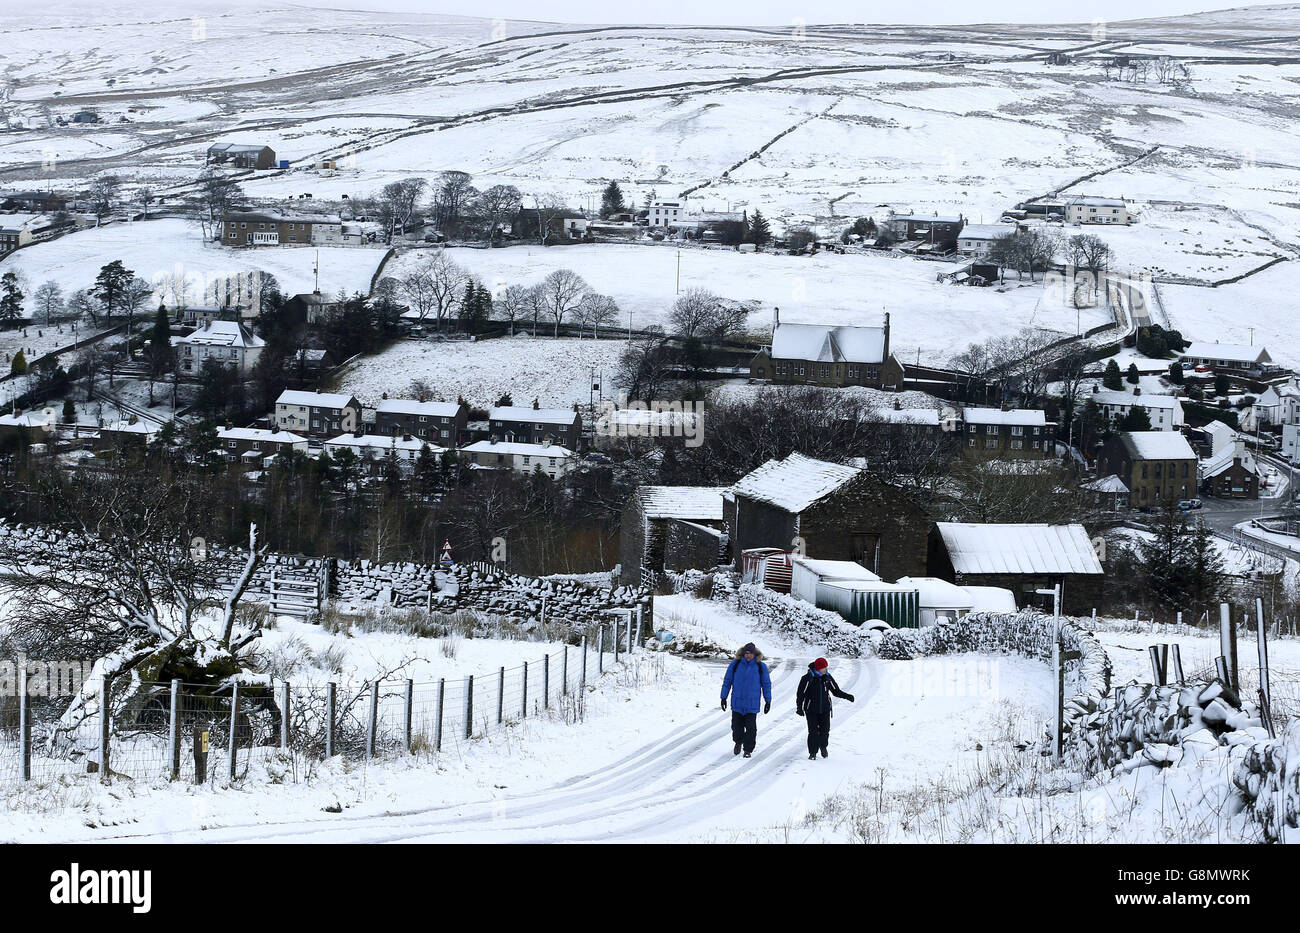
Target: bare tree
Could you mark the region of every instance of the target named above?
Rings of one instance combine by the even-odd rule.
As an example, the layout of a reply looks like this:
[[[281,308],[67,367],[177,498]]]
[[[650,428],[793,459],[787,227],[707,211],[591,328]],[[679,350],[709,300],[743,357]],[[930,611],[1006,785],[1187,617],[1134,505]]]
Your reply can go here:
[[[557,269],[550,273],[540,284],[542,302],[547,314],[554,320],[554,336],[559,337],[558,329],[565,317],[571,313],[579,306],[590,290],[588,285],[583,278],[571,270],[565,269]]]
[[[46,325],[50,324],[53,317],[62,314],[64,307],[63,297],[61,287],[56,281],[48,280],[37,289],[34,295],[34,300],[36,313],[44,316]]]
[[[387,184],[381,190],[379,198],[379,210],[386,233],[386,241],[391,243],[396,231],[403,230],[413,217],[420,198],[428,186],[424,178],[412,177]]]
[[[1098,236],[1090,234],[1080,234],[1069,237],[1066,244],[1067,262],[1076,268],[1089,272],[1092,277],[1093,293],[1098,292],[1101,277],[1113,261],[1113,254],[1109,245]]]
[[[244,198],[244,193],[239,185],[231,180],[216,168],[211,167],[204,170],[196,179],[197,193],[197,219],[205,239],[211,238],[214,233],[219,235],[223,216]]]
[[[440,231],[447,236],[451,235],[467,207],[477,193],[472,184],[472,176],[468,173],[456,170],[441,172],[433,191],[433,209],[434,217]]]
[[[702,336],[714,326],[716,310],[721,300],[715,293],[703,288],[690,288],[676,298],[669,315],[672,332],[679,336],[688,338]]]
[[[89,195],[96,216],[101,218],[111,212],[121,185],[121,180],[118,176],[109,174],[96,177],[90,184]]]
[[[574,312],[574,318],[580,325],[580,336],[582,327],[590,325],[592,329],[593,339],[597,336],[597,327],[607,325],[618,318],[620,310],[616,302],[611,297],[592,292],[585,295],[578,305]]]
[[[402,295],[412,304],[421,322],[431,313],[441,329],[444,321],[454,317],[464,295],[466,284],[471,280],[468,272],[448,256],[444,250],[439,249],[419,260],[412,272],[398,278]]]
[[[517,187],[510,185],[494,185],[483,191],[477,199],[476,205],[487,218],[487,239],[494,239],[502,219],[514,215],[519,209],[522,202],[522,195]]]
[[[506,287],[493,302],[493,312],[497,318],[507,322],[509,326],[509,334],[513,337],[515,321],[524,318],[533,311],[534,304],[532,288],[518,284],[513,284]]]

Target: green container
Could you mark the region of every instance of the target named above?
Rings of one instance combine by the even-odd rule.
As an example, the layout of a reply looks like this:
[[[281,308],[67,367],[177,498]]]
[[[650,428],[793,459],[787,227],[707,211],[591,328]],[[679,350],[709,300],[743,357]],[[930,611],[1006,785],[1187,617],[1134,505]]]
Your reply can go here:
[[[919,592],[915,590],[893,584],[838,581],[819,583],[817,587],[817,606],[838,613],[851,623],[859,626],[872,619],[880,619],[895,628],[919,628]]]

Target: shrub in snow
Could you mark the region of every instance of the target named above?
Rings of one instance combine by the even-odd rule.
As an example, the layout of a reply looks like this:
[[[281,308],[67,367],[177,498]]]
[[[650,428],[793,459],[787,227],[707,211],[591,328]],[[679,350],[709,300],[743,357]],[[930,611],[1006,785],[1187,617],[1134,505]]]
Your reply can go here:
[[[713,576],[711,598],[742,614],[754,617],[765,628],[821,647],[827,652],[846,657],[862,657],[872,654],[872,643],[866,632],[849,623],[836,613],[820,609],[787,594],[777,593],[758,584],[738,584],[738,576],[732,572],[718,572]]]

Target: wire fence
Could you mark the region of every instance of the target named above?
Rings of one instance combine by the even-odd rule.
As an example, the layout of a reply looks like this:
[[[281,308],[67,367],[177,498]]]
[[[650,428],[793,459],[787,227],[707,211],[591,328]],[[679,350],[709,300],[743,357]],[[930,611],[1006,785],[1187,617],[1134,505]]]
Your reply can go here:
[[[0,789],[25,784],[71,783],[89,776],[106,784],[118,779],[216,785],[251,780],[288,784],[310,777],[316,764],[337,756],[356,761],[419,754],[432,755],[531,718],[544,717],[572,724],[584,719],[586,691],[629,654],[641,652],[630,625],[620,622],[596,626],[576,645],[568,645],[512,667],[431,681],[397,680],[295,686],[292,682],[253,680],[215,685],[137,682],[110,687],[105,716],[102,690],[81,702],[24,695],[0,697]]]

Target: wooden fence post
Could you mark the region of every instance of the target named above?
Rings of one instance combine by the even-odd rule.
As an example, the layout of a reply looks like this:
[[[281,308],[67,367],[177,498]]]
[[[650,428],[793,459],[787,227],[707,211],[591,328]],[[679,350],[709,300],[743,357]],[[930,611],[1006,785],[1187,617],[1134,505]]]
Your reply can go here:
[[[582,640],[582,669],[580,681],[580,689],[585,690],[587,682],[587,670],[588,636],[584,634]]]
[[[171,753],[171,759],[170,780],[174,781],[179,779],[180,773],[181,744],[179,728],[179,709],[180,679],[173,679],[171,683],[169,711],[169,745]]]
[[[1181,685],[1185,679],[1181,659],[1180,646],[1176,643],[1171,646],[1172,659],[1175,682]]]
[[[605,624],[598,625],[597,641],[598,657],[598,674],[603,675],[603,664],[604,642]]]
[[[281,751],[287,751],[289,747],[291,712],[291,687],[289,681],[284,681],[281,688],[282,698],[280,747]]]
[[[504,708],[504,696],[505,666],[500,666],[499,671],[498,696],[497,711],[497,725],[503,724]]]
[[[19,663],[18,685],[19,689],[19,730],[21,749],[21,779],[28,782],[31,778],[31,732],[30,707],[28,693],[28,676],[26,659],[22,658]]]
[[[620,640],[620,627],[619,622],[616,618],[613,623],[613,645],[614,663],[619,664]]]
[[[466,677],[464,710],[465,720],[465,738],[469,740],[472,736],[473,692],[474,675],[471,674]]]
[[[443,711],[445,692],[445,678],[439,678],[436,704],[435,725],[435,751],[441,751],[442,745],[443,717]]]
[[[229,761],[228,774],[231,781],[236,780],[237,770],[237,731],[238,713],[239,685],[237,681],[232,684],[231,707],[231,717],[229,725],[228,746],[228,757]]]
[[[568,670],[568,646],[566,642],[563,646],[562,663],[562,685],[561,696],[567,696]]]
[[[544,708],[549,709],[549,654],[544,654],[543,661],[543,688]]]
[[[325,758],[331,758],[334,754],[335,735],[337,708],[337,686],[335,682],[327,682],[327,715],[325,745]]]
[[[379,683],[375,681],[371,683],[369,702],[369,711],[366,750],[367,759],[374,757],[377,734],[378,700]]]
[[[100,695],[100,783],[109,784],[111,715],[110,704],[111,691],[108,677],[106,674],[101,677]]]
[[[528,674],[529,662],[525,661],[523,665],[523,686],[521,702],[521,718],[527,718],[528,704]]]
[[[407,679],[405,687],[404,718],[404,744],[406,752],[410,754],[412,750],[413,695],[414,691],[413,679]]]

